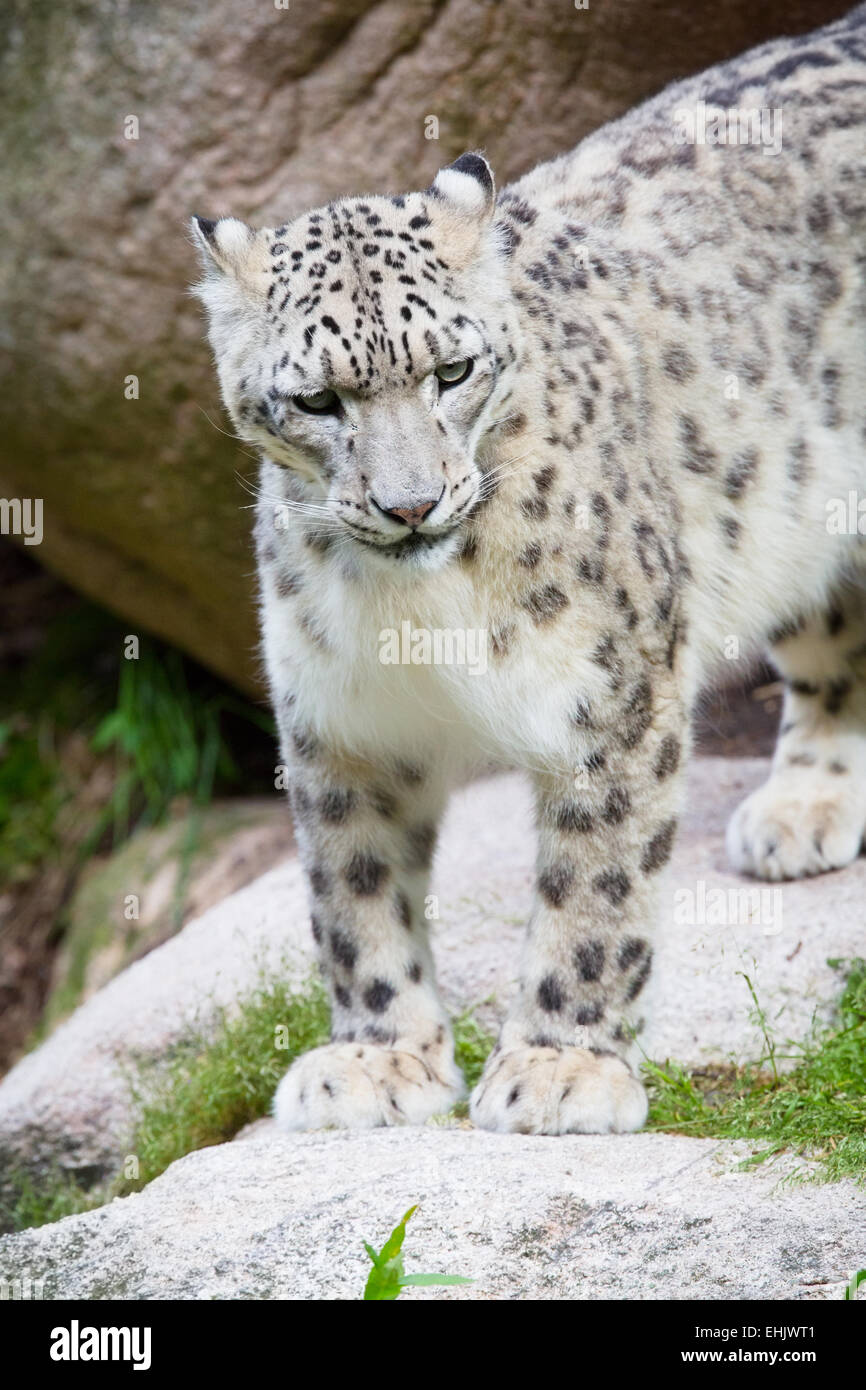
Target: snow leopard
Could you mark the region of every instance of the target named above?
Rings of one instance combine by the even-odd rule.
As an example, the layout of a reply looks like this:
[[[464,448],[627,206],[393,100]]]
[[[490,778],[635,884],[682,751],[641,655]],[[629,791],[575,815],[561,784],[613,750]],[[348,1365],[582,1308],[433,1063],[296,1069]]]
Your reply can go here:
[[[293,1060],[275,1095],[274,1116],[283,1130],[421,1124],[465,1094],[450,1019],[437,990],[427,930],[429,879],[441,816],[452,791],[491,766],[519,770],[532,782],[538,866],[519,983],[469,1107],[472,1123],[495,1131],[550,1134],[635,1131],[648,1114],[639,1056],[662,887],[677,832],[695,703],[735,639],[743,656],[767,652],[784,682],[783,712],[769,778],[732,816],[726,846],[736,871],[775,882],[840,868],[860,854],[866,819],[866,427],[866,6],[808,37],[775,40],[671,87],[498,192],[484,153],[463,153],[420,192],[344,197],[261,230],[232,215],[191,220],[204,272],[199,284],[224,403],[238,437],[261,452],[255,522],[263,651],[318,953],[332,1004],[331,1042]],[[484,662],[436,659],[435,642],[383,661],[383,634],[484,634]]]

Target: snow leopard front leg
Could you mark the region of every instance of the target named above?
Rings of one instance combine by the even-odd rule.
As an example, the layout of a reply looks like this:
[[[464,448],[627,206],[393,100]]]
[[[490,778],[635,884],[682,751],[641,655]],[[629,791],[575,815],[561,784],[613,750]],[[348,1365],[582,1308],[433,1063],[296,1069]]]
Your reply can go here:
[[[273,1106],[277,1125],[286,1130],[416,1124],[449,1107],[464,1093],[463,1078],[455,1064],[449,1020],[437,992],[424,912],[426,887],[445,792],[434,770],[403,758],[380,764],[332,750],[297,724],[284,734],[284,749],[290,769],[292,806],[310,893],[312,929],[332,1004],[332,1042],[297,1059],[279,1085]]]
[[[664,867],[671,854],[682,793],[682,770],[688,737],[687,720],[679,700],[655,700],[649,676],[638,681],[624,710],[620,729],[591,741],[576,779],[572,774],[535,774],[539,844],[537,894],[529,927],[521,985],[470,1105],[474,1123],[488,1129],[544,1134],[625,1132],[640,1128],[647,1115],[647,1099],[636,1073],[636,1034],[642,1028],[643,993],[652,969],[654,932]]]

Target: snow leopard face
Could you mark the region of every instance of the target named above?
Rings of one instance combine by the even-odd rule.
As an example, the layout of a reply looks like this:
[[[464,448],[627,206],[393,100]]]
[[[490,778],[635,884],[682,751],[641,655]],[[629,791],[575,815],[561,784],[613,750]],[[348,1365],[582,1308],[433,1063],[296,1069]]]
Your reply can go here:
[[[297,505],[326,530],[362,547],[373,564],[436,568],[457,551],[459,528],[485,497],[482,442],[507,416],[509,389],[519,358],[515,315],[506,284],[497,234],[492,224],[494,185],[489,166],[479,155],[466,155],[444,170],[425,193],[341,200],[275,229],[255,231],[236,219],[193,219],[193,231],[203,253],[207,275],[197,291],[206,306],[224,400],[240,437],[295,474]]]

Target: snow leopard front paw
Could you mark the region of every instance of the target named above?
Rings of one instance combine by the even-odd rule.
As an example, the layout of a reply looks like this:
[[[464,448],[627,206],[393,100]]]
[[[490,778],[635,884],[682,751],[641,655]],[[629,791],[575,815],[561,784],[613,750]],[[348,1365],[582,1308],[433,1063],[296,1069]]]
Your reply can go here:
[[[852,786],[852,777],[812,768],[792,769],[779,770],[737,808],[728,825],[726,840],[728,856],[733,867],[744,874],[775,881],[805,877],[843,867],[858,857],[863,839],[864,820],[860,789]]]
[[[447,1111],[464,1093],[462,1074],[441,1049],[434,1062],[426,1060],[420,1046],[417,1053],[398,1048],[337,1042],[314,1050],[297,1059],[281,1081],[274,1098],[273,1112],[278,1128],[285,1130],[308,1130],[326,1128],[365,1128],[400,1125],[420,1125],[433,1114]]]
[[[552,1135],[568,1133],[622,1133],[639,1129],[646,1119],[648,1106],[645,1091],[623,1062],[612,1053],[596,1053],[576,1047],[555,1048],[526,1046],[492,1056],[470,1101],[470,1116],[478,1127],[500,1131]]]

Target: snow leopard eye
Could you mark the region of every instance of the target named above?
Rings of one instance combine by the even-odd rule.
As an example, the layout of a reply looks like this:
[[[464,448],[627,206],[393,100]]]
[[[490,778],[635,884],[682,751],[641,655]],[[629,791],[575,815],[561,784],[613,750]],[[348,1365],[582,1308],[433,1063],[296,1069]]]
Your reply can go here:
[[[337,413],[340,405],[339,398],[336,392],[331,389],[325,389],[309,395],[297,395],[292,398],[295,404],[302,410],[308,413],[319,414]]]
[[[467,379],[473,370],[473,359],[463,359],[454,362],[442,364],[436,367],[435,374],[440,384],[441,389],[447,389],[461,383]]]

